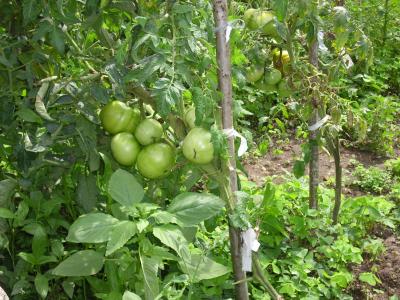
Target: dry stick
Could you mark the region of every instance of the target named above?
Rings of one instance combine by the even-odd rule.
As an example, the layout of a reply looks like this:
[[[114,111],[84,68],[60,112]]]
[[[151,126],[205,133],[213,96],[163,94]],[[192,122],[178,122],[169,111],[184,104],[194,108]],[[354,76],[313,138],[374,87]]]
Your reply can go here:
[[[314,130],[311,130],[309,134],[310,151],[311,153],[309,169],[309,207],[312,209],[318,209],[318,201],[319,169],[319,165],[318,136],[319,130],[318,129]],[[318,42],[316,36],[314,40],[311,44],[309,52],[309,60],[313,67],[318,68]],[[311,100],[313,111],[312,116],[310,121],[310,125],[315,124],[319,119],[318,113],[319,103],[318,97],[314,93]],[[316,84],[319,80],[315,77],[312,78],[312,83]]]
[[[221,104],[222,108],[222,123],[224,129],[229,129],[233,127],[232,106],[232,91],[231,74],[230,51],[229,44],[226,38],[227,16],[228,7],[226,0],[214,0],[214,16],[216,32],[217,59],[218,67],[219,89],[223,96]],[[240,300],[245,300],[249,299],[248,294],[248,290],[246,278],[246,274],[242,269],[242,247],[241,230],[236,228],[229,222],[229,227],[231,255],[233,265],[234,279],[237,284],[235,286],[235,299]],[[236,203],[234,193],[238,188],[236,169],[235,152],[233,136],[228,138],[229,159],[224,164],[223,168],[224,174],[229,174],[230,187],[232,199],[226,199],[230,203]]]

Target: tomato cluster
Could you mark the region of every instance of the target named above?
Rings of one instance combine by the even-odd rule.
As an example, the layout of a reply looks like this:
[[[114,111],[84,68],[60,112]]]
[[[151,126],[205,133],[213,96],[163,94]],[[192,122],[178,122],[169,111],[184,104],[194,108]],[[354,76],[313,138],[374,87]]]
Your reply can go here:
[[[272,52],[272,57],[273,65],[266,67],[265,65],[255,64],[249,67],[247,71],[246,77],[248,81],[256,85],[260,89],[266,92],[277,92],[282,97],[286,97],[290,96],[291,92],[287,82],[284,78],[284,75],[290,71],[290,56],[286,50],[274,49]],[[250,8],[245,12],[243,17],[248,29],[261,31],[261,33],[278,41],[282,40],[281,39],[277,30],[278,21],[273,11],[266,11]]]
[[[112,101],[103,108],[100,113],[100,118],[103,128],[109,133],[114,135],[111,140],[111,151],[113,156],[118,163],[125,166],[133,166],[135,165],[140,174],[147,178],[152,179],[160,178],[166,176],[172,169],[176,160],[176,152],[173,146],[168,143],[163,141],[164,133],[164,129],[160,122],[153,118],[147,118],[141,119],[140,111],[136,108],[131,108],[124,103],[119,101]],[[190,161],[196,164],[206,164],[212,162],[214,155],[214,149],[211,140],[211,134],[208,130],[195,126],[195,109],[192,107],[187,110],[184,116],[184,120],[186,125],[190,130],[183,141],[182,146],[183,155]]]

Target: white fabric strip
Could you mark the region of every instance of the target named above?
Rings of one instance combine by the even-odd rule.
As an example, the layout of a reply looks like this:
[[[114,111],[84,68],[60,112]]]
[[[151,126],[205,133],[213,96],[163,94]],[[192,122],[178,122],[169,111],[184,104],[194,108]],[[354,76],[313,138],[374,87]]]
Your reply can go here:
[[[247,151],[248,147],[248,146],[246,138],[239,133],[233,128],[223,129],[224,134],[229,138],[230,137],[239,137],[241,140],[240,145],[238,151],[238,156],[240,157]]]

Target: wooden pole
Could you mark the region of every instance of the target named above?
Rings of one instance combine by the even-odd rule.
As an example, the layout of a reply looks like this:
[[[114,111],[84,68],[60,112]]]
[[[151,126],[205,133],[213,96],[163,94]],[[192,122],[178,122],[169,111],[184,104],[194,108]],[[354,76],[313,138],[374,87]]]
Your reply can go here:
[[[309,136],[309,140],[311,153],[309,169],[309,207],[313,209],[318,209],[318,196],[319,174],[319,157],[318,136],[319,130],[317,129],[310,131]],[[309,53],[309,60],[312,65],[316,68],[318,68],[318,41],[316,36],[310,46]],[[311,102],[313,109],[312,118],[311,116],[310,125],[315,124],[319,119],[318,113],[319,103],[318,97],[314,94],[312,97]],[[312,84],[314,85],[318,83],[317,77],[312,77]]]
[[[233,129],[232,100],[231,65],[231,57],[229,43],[226,38],[227,18],[228,9],[227,0],[214,0],[214,16],[216,32],[217,57],[219,84],[219,89],[222,94],[222,99],[221,103],[222,111],[222,123],[223,129]],[[235,299],[240,300],[245,300],[249,299],[246,277],[246,273],[242,270],[242,253],[241,248],[242,244],[241,231],[239,228],[235,228],[230,222],[229,225],[230,243],[235,285]],[[233,199],[226,199],[232,204],[227,206],[230,212],[236,203],[234,193],[238,188],[236,168],[234,140],[232,136],[228,137],[229,159],[224,163],[223,170],[229,179],[229,183],[230,193],[227,194]]]

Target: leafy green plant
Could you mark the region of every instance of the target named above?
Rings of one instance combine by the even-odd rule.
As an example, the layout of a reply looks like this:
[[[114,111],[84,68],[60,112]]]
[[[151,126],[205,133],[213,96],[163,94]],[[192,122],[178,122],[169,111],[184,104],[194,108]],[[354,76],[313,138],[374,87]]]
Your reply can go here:
[[[353,174],[356,179],[352,183],[365,191],[377,194],[387,193],[390,189],[392,184],[391,176],[387,172],[376,167],[365,168],[363,165],[357,165]]]

